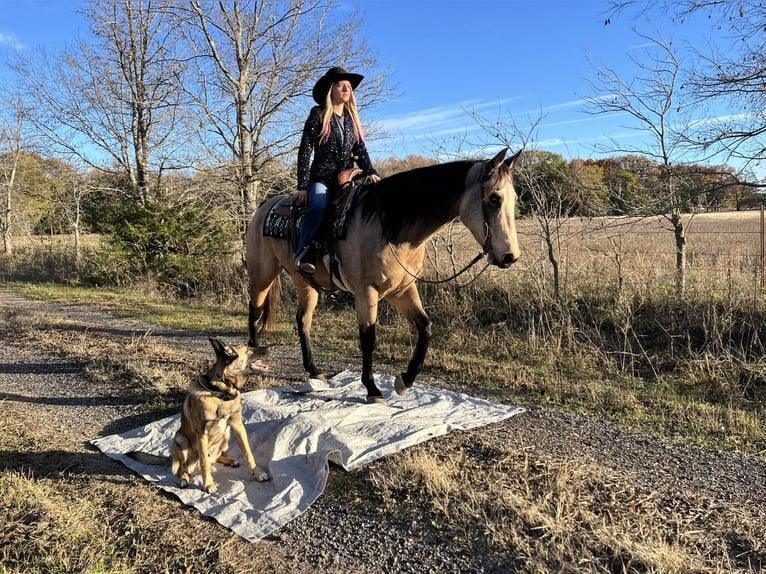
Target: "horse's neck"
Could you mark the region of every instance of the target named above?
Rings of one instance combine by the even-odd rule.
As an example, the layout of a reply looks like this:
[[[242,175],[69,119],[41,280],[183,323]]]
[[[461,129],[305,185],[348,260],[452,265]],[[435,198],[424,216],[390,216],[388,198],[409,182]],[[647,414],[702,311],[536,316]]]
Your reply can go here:
[[[399,241],[415,245],[421,245],[427,241],[448,223],[453,220],[458,216],[457,204],[448,212],[442,212],[438,218],[429,217],[418,220],[409,225],[403,227],[398,234]]]
[[[458,216],[460,202],[465,189],[465,179],[471,164],[467,162],[454,162],[450,164],[442,164],[393,176],[381,186],[378,196],[378,207],[382,214],[383,231],[387,239],[397,242],[418,245],[426,241],[448,223]]]

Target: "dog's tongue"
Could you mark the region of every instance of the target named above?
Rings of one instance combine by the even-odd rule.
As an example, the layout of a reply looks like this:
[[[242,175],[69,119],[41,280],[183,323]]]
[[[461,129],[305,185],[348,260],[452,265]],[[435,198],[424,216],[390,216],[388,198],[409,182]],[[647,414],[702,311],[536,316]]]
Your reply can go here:
[[[270,367],[268,364],[264,363],[259,360],[255,359],[257,360],[253,360],[250,364],[251,369],[257,371],[267,371]]]

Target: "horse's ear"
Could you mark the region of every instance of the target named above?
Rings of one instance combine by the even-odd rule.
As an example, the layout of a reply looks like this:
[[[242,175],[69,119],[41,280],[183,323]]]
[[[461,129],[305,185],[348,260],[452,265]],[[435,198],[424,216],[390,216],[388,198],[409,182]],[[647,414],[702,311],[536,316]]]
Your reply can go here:
[[[225,346],[223,342],[216,338],[210,337],[209,336],[209,340],[216,354],[216,355],[223,354],[224,348]]]
[[[507,146],[499,152],[490,160],[489,165],[489,171],[495,171],[502,162],[508,150]]]
[[[512,156],[505,160],[505,162],[504,162],[508,168],[513,168],[514,165],[517,160],[520,156],[523,150],[521,149]]]

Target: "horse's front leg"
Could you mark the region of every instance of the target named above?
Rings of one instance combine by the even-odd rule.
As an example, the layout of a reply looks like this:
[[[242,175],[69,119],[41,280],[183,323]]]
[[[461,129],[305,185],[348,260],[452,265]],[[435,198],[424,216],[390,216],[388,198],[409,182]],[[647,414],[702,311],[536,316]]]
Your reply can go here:
[[[308,372],[309,376],[313,378],[325,380],[326,376],[319,371],[314,362],[311,346],[310,334],[312,323],[313,313],[316,307],[318,300],[318,292],[301,279],[296,278],[295,282],[298,293],[298,308],[296,314],[296,322],[301,349],[304,369]]]
[[[367,403],[385,403],[382,393],[375,384],[372,358],[376,342],[376,325],[378,300],[376,291],[369,289],[366,293],[356,295],[355,302],[359,326],[359,339],[362,356],[362,381],[367,390]]]
[[[432,337],[431,322],[423,308],[419,293],[413,282],[407,289],[395,295],[390,295],[387,299],[408,321],[415,329],[417,333],[416,346],[409,362],[407,370],[399,375],[395,381],[395,389],[398,394],[404,394],[413,384],[423,364]]]

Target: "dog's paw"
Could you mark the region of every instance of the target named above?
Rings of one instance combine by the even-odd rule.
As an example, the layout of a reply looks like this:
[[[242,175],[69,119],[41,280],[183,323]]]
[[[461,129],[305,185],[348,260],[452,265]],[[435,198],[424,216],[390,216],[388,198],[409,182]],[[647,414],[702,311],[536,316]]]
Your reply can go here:
[[[188,477],[183,476],[185,477],[180,477],[178,483],[179,488],[187,488],[189,485],[189,481]]]
[[[252,478],[259,482],[263,482],[271,480],[271,476],[268,472],[258,468],[254,468],[251,472]]]
[[[217,490],[215,483],[209,483],[211,484],[204,485],[204,490],[209,494],[214,494]]]

